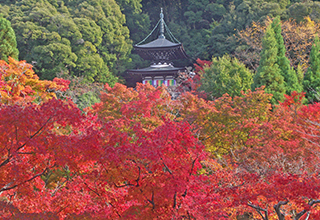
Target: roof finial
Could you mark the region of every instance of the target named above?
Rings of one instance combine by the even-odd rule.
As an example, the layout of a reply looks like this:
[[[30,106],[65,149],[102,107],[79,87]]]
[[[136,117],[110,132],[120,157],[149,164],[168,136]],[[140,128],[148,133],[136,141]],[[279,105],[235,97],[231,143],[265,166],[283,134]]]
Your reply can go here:
[[[161,8],[160,19],[160,34],[158,38],[165,38],[164,33],[164,19],[163,8]]]

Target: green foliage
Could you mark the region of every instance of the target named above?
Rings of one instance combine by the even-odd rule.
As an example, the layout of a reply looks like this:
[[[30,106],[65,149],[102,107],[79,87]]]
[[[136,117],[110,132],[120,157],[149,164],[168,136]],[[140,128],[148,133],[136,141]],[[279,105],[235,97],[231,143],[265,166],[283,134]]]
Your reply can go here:
[[[316,98],[319,96],[317,96],[320,90],[320,42],[318,36],[315,37],[314,43],[311,50],[309,61],[310,66],[305,74],[303,81],[303,86],[306,93],[306,98],[307,98],[309,102],[320,101]]]
[[[276,104],[280,101],[283,101],[284,97],[283,95],[285,92],[284,79],[281,74],[281,70],[277,62],[277,55],[278,53],[277,42],[273,28],[272,29],[271,25],[267,27],[264,37],[262,41],[262,46],[261,57],[257,71],[257,72],[254,78],[254,84],[252,85],[252,89],[258,88],[265,85],[265,92],[273,94],[271,102],[272,104]]]
[[[191,58],[195,60],[199,57],[200,57],[207,60],[211,59],[212,56],[210,56],[210,51],[207,51],[207,45],[208,43],[206,35],[209,33],[206,29],[191,29],[186,25],[182,23],[178,24],[173,22],[169,24],[170,31],[171,29],[173,33],[176,38],[181,42],[182,42],[185,49],[187,53]],[[182,65],[187,65],[187,63],[185,64],[179,64]]]
[[[78,105],[79,109],[83,109],[91,106],[96,103],[100,102],[100,99],[91,91],[88,92],[83,94],[78,97]]]
[[[142,0],[116,0],[116,1],[120,7],[122,11],[123,10],[126,10],[131,9],[133,13],[140,13],[141,11],[141,6],[142,8],[141,1]]]
[[[267,0],[267,2],[275,3],[279,4],[282,9],[284,9],[290,4],[290,0]]]
[[[66,66],[72,67],[76,67],[75,61],[78,59],[75,53],[72,53],[71,47],[62,43],[56,43],[51,43],[46,45],[36,46],[31,50],[35,53],[33,57],[36,62],[36,67],[41,70],[41,78],[46,79],[52,79],[56,77],[56,73],[63,72],[67,72]],[[48,67],[52,67],[49,70]]]
[[[63,77],[70,81],[69,89],[63,92],[57,93],[57,97],[61,99],[65,99],[66,98],[70,99],[77,105],[79,109],[83,110],[86,108],[90,107],[94,104],[101,101],[99,97],[102,90],[103,92],[103,84],[101,83],[87,83],[86,79],[82,77],[68,76],[59,75],[59,77]],[[112,87],[115,84],[111,84]]]
[[[227,92],[231,97],[237,96],[241,96],[241,91],[246,91],[251,88],[251,84],[253,83],[252,73],[246,68],[244,64],[240,63],[236,58],[231,59],[229,55],[225,55],[220,58],[213,58],[211,66],[204,69],[203,77],[201,81],[202,83],[201,89],[210,94],[210,98],[212,99],[220,97]]]
[[[17,34],[18,47],[20,50],[20,58],[25,59],[29,62],[34,64],[36,72],[44,79],[51,79],[61,72],[76,76],[84,77],[87,82],[100,82],[113,84],[118,80],[116,76],[125,70],[124,64],[130,61],[129,55],[132,47],[128,29],[125,25],[125,16],[121,13],[120,6],[113,0],[90,0],[92,1],[78,0],[72,1],[66,0],[62,1],[48,0],[35,1],[27,0],[22,0],[9,5],[10,10],[5,11],[9,19],[12,19],[12,25]]]
[[[186,3],[185,10],[183,15],[184,19],[178,24],[182,27],[172,30],[179,30],[183,28],[186,29],[177,33],[177,34],[187,49],[188,54],[195,60],[198,58],[203,59],[209,59],[213,56],[216,56],[217,54],[214,46],[211,47],[212,44],[219,45],[219,43],[222,39],[217,36],[213,36],[212,32],[217,26],[220,21],[224,19],[224,15],[228,12],[228,7],[231,1],[215,1],[203,0],[199,1],[195,0],[187,0]],[[228,52],[227,50],[223,50],[219,55],[226,54],[222,52]]]
[[[150,30],[150,20],[148,14],[144,12],[142,12],[142,7],[141,0],[116,0],[122,12],[126,17],[126,24],[130,31],[130,39],[132,39],[134,43],[138,43],[148,35]]]
[[[303,21],[305,17],[309,16],[313,21],[317,21],[318,22],[320,21],[319,17],[320,13],[320,2],[316,1],[304,1],[302,2],[298,2],[292,5],[288,8],[288,17],[294,19],[298,22],[299,22]]]
[[[284,78],[284,84],[286,92],[289,96],[294,91],[301,92],[302,90],[302,85],[299,83],[297,75],[294,69],[290,66],[290,62],[288,58],[285,56],[286,50],[283,38],[281,34],[281,29],[280,18],[278,15],[273,21],[271,24],[271,28],[274,30],[275,34],[275,40],[276,38],[278,52],[277,53],[277,59],[276,63],[277,63],[281,71],[281,74]]]
[[[130,38],[134,44],[136,44],[143,40],[150,32],[150,20],[148,15],[146,12],[142,12],[142,7],[141,0],[115,0],[119,5],[122,12],[126,18],[126,25],[130,32]],[[134,69],[148,66],[150,63],[147,61],[145,61],[136,54],[130,54],[129,57],[131,62],[123,62],[123,68]],[[122,71],[124,74],[126,73]]]
[[[267,16],[274,17],[279,15],[282,19],[295,18],[299,20],[308,15],[314,20],[318,20],[320,12],[320,3],[315,1],[283,0],[181,0],[174,1],[168,0],[159,1],[155,0],[59,0],[20,0],[18,1],[1,1],[0,14],[11,21],[17,36],[18,47],[20,51],[20,58],[34,64],[36,72],[43,78],[51,79],[59,72],[67,73],[74,76],[84,76],[88,82],[104,82],[112,84],[124,75],[126,69],[145,67],[148,63],[131,54],[132,44],[138,43],[146,37],[159,19],[160,8],[164,8],[165,20],[173,34],[184,46],[187,53],[192,59],[174,62],[176,66],[187,66],[193,64],[197,58],[209,60],[212,56],[219,57],[225,54],[233,54],[240,43],[234,35],[251,24],[253,20],[263,22]],[[293,74],[293,70],[288,70],[288,74]],[[157,33],[151,37],[157,37]]]
[[[159,14],[161,6],[164,10],[165,20],[174,36],[183,44],[187,54],[194,60],[192,61],[185,60],[184,62],[175,62],[176,65],[184,66],[192,64],[197,58],[210,60],[215,49],[211,50],[211,46],[208,50],[208,47],[213,43],[208,41],[212,38],[212,31],[223,18],[224,14],[228,12],[228,6],[231,1],[211,0],[182,0],[172,1],[166,0],[162,1],[150,0],[142,0],[141,3],[143,6],[143,11],[148,12],[151,22],[151,27],[156,24],[159,19]],[[239,0],[235,1],[238,5]],[[171,39],[167,36],[169,40]]]
[[[282,15],[285,11],[278,2],[271,1],[257,0],[245,0],[232,3],[228,6],[228,12],[224,14],[223,19],[212,31],[209,37],[208,42],[208,49],[213,56],[221,56],[226,53],[230,53],[234,52],[236,48],[238,43],[234,35],[238,31],[242,30],[251,25],[252,21],[264,21],[267,16],[272,17]]]
[[[17,48],[17,45],[15,33],[11,26],[11,23],[7,20],[4,18],[0,18],[0,58],[1,60],[5,60],[7,62],[9,56],[17,60],[18,58],[19,52]]]
[[[218,57],[227,53],[232,54],[236,49],[238,42],[234,35],[239,30],[243,29],[254,21],[262,21],[268,16],[273,17],[279,15],[285,19],[290,0],[225,0],[181,0],[173,1],[165,0],[161,1],[153,0],[104,0],[100,1],[74,0],[53,1],[45,0],[39,1],[23,0],[9,3],[5,2],[5,7],[1,7],[0,12],[13,21],[14,30],[19,31],[18,48],[22,48],[21,57],[29,62],[35,61],[38,74],[44,65],[40,65],[41,60],[36,60],[33,56],[38,57],[32,49],[36,46],[43,46],[49,43],[59,43],[63,42],[69,47],[69,51],[77,56],[77,59],[71,59],[72,54],[68,54],[75,66],[66,63],[59,63],[61,71],[77,76],[83,76],[87,75],[88,81],[98,81],[107,78],[111,78],[111,72],[116,76],[122,76],[127,68],[137,68],[146,67],[147,63],[130,54],[132,42],[137,43],[144,39],[150,32],[159,19],[160,7],[164,9],[165,19],[167,24],[175,37],[182,42],[187,53],[193,60],[174,61],[176,66],[187,66],[193,63],[197,58],[209,60],[212,56]],[[54,61],[49,66],[48,62],[44,68],[49,73],[45,76],[53,76],[57,70],[53,68]],[[105,77],[99,77],[96,72],[103,67],[104,72],[100,73]],[[59,56],[55,50],[54,57]],[[316,7],[312,13],[316,14]],[[67,39],[71,44],[65,43]],[[154,39],[159,34],[155,33]],[[128,29],[130,33],[130,42]],[[90,61],[94,61],[91,65]]]
[[[233,35],[251,25],[253,21],[263,22],[267,16],[272,18],[278,16],[282,19],[287,19],[291,17],[297,18],[294,13],[300,10],[298,4],[301,4],[308,8],[308,12],[303,14],[302,18],[308,15],[315,19],[319,18],[320,7],[318,7],[319,2],[305,1],[302,3],[298,3],[294,0],[291,1],[287,0],[237,0],[233,1],[227,0],[181,0],[173,1],[165,0],[161,1],[151,0],[141,0],[143,12],[148,12],[151,22],[151,26],[155,25],[159,18],[159,11],[160,7],[164,8],[166,22],[170,24],[169,26],[175,37],[183,43],[188,55],[195,60],[198,58],[203,59],[209,59],[213,56],[217,57],[226,54],[233,54],[239,43]]]
[[[296,70],[297,76],[299,82],[302,86],[303,88],[302,82],[303,84],[304,73],[303,69],[301,65],[298,65]]]

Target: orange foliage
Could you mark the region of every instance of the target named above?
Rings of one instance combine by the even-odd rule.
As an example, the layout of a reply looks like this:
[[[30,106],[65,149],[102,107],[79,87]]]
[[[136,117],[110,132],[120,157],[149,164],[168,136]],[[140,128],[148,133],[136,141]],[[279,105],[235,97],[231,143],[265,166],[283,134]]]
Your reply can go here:
[[[114,88],[106,87],[106,92],[101,93],[101,101],[84,115],[73,103],[52,99],[38,105],[0,104],[0,180],[0,192],[4,202],[0,202],[1,218],[104,219],[237,219],[242,213],[256,211],[252,214],[255,219],[268,212],[266,219],[275,219],[282,214],[299,219],[308,215],[314,219],[318,219],[320,215],[319,208],[313,206],[320,202],[320,185],[318,161],[320,155],[318,150],[320,139],[320,105],[316,104],[303,107],[303,94],[294,93],[278,106],[272,109],[270,102],[271,95],[264,92],[262,88],[233,98],[227,95],[213,101],[207,101],[187,92],[176,100],[172,100],[164,87],[155,88],[148,85],[139,85],[135,90],[116,83]]]
[[[249,91],[241,97],[236,97],[233,99],[227,94],[220,98],[213,101],[206,101],[194,95],[187,93],[181,96],[178,101],[180,107],[178,120],[185,120],[193,126],[195,133],[206,147],[206,149],[216,155],[220,155],[228,153],[236,149],[240,149],[246,146],[245,144],[252,128],[257,125],[268,119],[268,115],[270,114],[271,106],[269,100],[271,95],[264,93],[263,89],[260,89],[254,92]]]
[[[138,122],[142,123],[144,129],[151,130],[163,124],[163,118],[174,119],[175,117],[175,112],[170,95],[167,91],[165,87],[159,87],[155,88],[149,84],[143,85],[138,83],[136,89],[126,87],[126,86],[116,83],[114,87],[112,88],[107,85],[105,86],[106,92],[101,92],[101,102],[96,104],[92,108],[92,110],[88,109],[89,112],[98,114],[99,118],[105,122],[110,121],[116,121],[121,118],[126,118],[125,123],[133,124]],[[126,126],[125,124],[121,125],[119,123],[119,127]]]
[[[209,67],[211,66],[212,62],[213,61],[201,60],[199,58],[195,61],[198,62],[194,64],[195,68],[195,72],[198,74],[201,74],[204,70],[204,68]]]
[[[0,102],[5,104],[24,103],[34,102],[38,103],[46,101],[52,98],[57,98],[54,92],[58,90],[63,91],[67,90],[70,82],[66,80],[56,78],[52,81],[43,80],[39,80],[39,78],[32,69],[32,65],[29,64],[24,61],[17,61],[10,57],[9,56],[8,63],[2,60],[0,62]]]

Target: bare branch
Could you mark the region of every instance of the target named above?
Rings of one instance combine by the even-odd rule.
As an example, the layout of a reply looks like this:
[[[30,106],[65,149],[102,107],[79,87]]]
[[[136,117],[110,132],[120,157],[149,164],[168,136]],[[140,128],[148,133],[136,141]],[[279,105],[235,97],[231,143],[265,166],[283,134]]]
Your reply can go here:
[[[116,188],[120,188],[130,186],[135,186],[133,184],[129,183],[128,183],[121,185],[117,185],[115,182],[114,185]]]
[[[90,187],[89,186],[84,180],[83,182],[87,187],[87,188],[98,196],[101,197],[101,196],[98,192],[94,190]]]
[[[295,216],[294,220],[298,220],[308,211],[304,210],[300,212]]]
[[[30,136],[29,140],[33,138],[43,130],[43,129],[49,122],[52,118],[51,116],[36,132],[32,135]],[[14,156],[12,155],[8,155],[8,158],[3,161],[0,165],[0,167],[4,166],[10,162],[10,159]],[[28,142],[28,141],[26,142],[19,147],[17,148],[16,152],[23,148]]]
[[[18,152],[20,153],[16,153],[19,154],[24,155],[28,155],[35,154],[35,152]]]
[[[34,134],[30,136],[29,140],[33,138],[43,130],[43,129],[49,122],[52,118],[52,116],[51,116]],[[17,151],[24,147],[27,143],[26,141],[24,144],[17,148]]]
[[[266,209],[264,209],[258,206],[253,205],[250,201],[247,205],[255,209],[259,214],[262,218],[264,220],[268,220],[268,210]],[[262,214],[263,211],[265,215]]]
[[[304,210],[300,212],[295,216],[294,220],[298,220],[306,213],[308,212],[305,210]],[[308,202],[308,205],[313,206],[315,204],[316,204],[320,203],[320,200],[314,200],[310,199],[312,200]],[[307,220],[309,218],[310,214],[310,213],[309,211],[305,220]]]
[[[176,195],[177,197],[177,192],[175,192],[174,197],[173,209],[174,208],[175,208],[177,204]]]
[[[310,215],[310,212],[308,212],[306,217],[305,220],[308,220]]]
[[[311,200],[308,204],[311,206],[315,204],[316,204],[320,203],[320,200]]]
[[[22,182],[18,184],[16,184],[10,187],[3,187],[1,190],[0,188],[0,192],[7,191],[15,188],[21,185],[31,181],[38,177],[42,176],[48,169],[47,167],[44,171],[38,174],[37,174],[31,178]]]
[[[149,201],[152,205],[154,210],[155,208],[154,197],[154,193],[152,190],[152,196],[151,200],[149,199],[146,200]]]
[[[139,171],[139,175],[137,179],[135,180],[137,184],[136,183],[137,188],[139,186],[139,182],[141,175],[141,169],[139,165],[138,167]]]
[[[189,176],[193,175],[192,174],[193,168],[194,170],[195,163],[198,158],[198,156],[193,160],[192,165]]]
[[[163,164],[169,173],[172,175],[172,172],[164,162],[163,163]],[[161,160],[163,161],[162,157]]]
[[[279,220],[285,220],[285,215],[283,213],[282,214],[280,209],[282,205],[284,205],[288,204],[289,201],[288,200],[286,201],[280,201],[278,204],[274,205],[274,208],[278,216]]]
[[[130,160],[133,162],[137,165],[139,172],[139,174],[136,180],[135,179],[136,183],[137,188],[139,186],[139,182],[141,175],[141,167],[137,164],[135,160]]]

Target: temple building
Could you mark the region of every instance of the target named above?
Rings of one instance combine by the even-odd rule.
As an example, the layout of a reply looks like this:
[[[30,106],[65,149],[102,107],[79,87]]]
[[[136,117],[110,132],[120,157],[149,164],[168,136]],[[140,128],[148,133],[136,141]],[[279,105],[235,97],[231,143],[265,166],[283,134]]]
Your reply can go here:
[[[164,84],[167,86],[172,86],[176,85],[176,78],[179,72],[184,72],[186,67],[174,67],[172,61],[172,60],[183,59],[187,59],[188,57],[184,50],[182,45],[172,34],[164,21],[164,17],[162,8],[161,7],[160,19],[157,24],[153,30],[144,40],[137,44],[133,46],[135,52],[141,57],[146,60],[150,60],[152,64],[148,67],[140,69],[132,69],[127,71],[129,80],[142,83],[144,84],[148,83],[156,87]],[[160,30],[158,38],[148,43],[142,45],[151,35],[155,31],[158,26]],[[167,34],[172,41],[167,40],[165,36],[165,28]]]

